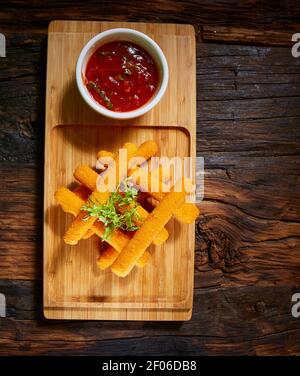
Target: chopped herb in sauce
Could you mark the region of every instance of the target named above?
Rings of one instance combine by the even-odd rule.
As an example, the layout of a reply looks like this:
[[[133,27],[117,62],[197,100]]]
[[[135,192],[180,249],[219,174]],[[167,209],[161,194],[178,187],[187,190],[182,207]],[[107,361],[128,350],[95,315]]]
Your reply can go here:
[[[125,68],[123,73],[122,74],[118,74],[117,79],[121,81],[124,81],[126,78],[126,76],[130,76],[132,74],[130,70],[131,69]]]
[[[93,81],[89,81],[87,85],[88,88],[91,89],[92,89],[97,92],[104,101],[107,107],[107,108],[111,109],[113,106],[110,99],[109,99],[104,90],[100,90],[102,89],[94,82]]]

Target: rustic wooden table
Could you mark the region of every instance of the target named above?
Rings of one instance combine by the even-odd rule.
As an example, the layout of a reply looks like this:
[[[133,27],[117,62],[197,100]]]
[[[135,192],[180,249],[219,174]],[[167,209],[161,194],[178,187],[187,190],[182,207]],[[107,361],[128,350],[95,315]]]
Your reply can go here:
[[[300,59],[291,56],[291,35],[300,31],[300,6],[299,1],[242,1],[185,1],[157,0],[137,2],[133,0],[108,2],[100,1],[21,1],[13,0],[0,3],[0,30],[7,38],[7,58],[0,58],[0,224],[0,292],[7,296],[7,318],[0,318],[0,354],[74,354],[112,355],[145,354],[149,355],[256,354],[300,354],[300,320],[291,316],[291,295],[300,290],[300,196],[299,183],[300,161]],[[82,19],[193,23],[197,33],[197,154],[205,157],[205,199],[200,205],[201,215],[197,224],[194,307],[192,320],[184,323],[134,322],[61,322],[45,320],[42,315],[42,229],[44,104],[47,25],[52,19]]]

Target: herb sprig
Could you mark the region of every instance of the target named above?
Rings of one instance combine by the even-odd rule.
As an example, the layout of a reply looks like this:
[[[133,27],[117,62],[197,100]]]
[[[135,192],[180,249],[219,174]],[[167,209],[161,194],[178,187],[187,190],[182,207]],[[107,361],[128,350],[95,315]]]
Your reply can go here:
[[[87,203],[80,208],[88,214],[84,218],[86,221],[90,216],[95,217],[105,225],[105,231],[101,240],[108,240],[114,229],[118,229],[126,231],[136,231],[139,227],[135,223],[140,217],[137,210],[138,204],[137,202],[138,190],[131,185],[128,179],[125,179],[110,196],[105,204],[101,204],[93,200],[90,196]]]
[[[93,81],[89,81],[87,85],[88,88],[93,90],[99,94],[99,95],[104,101],[108,109],[110,109],[114,106],[113,105],[110,99],[107,95],[105,91],[100,88],[98,84]]]

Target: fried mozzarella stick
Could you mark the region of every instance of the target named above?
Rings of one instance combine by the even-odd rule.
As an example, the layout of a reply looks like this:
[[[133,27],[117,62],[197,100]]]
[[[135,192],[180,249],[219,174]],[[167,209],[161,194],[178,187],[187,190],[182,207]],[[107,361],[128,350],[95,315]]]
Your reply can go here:
[[[77,169],[74,174],[75,178],[91,188],[94,188],[97,177],[94,171],[87,166],[82,166]],[[139,146],[134,156],[139,157],[143,160],[146,160],[155,155],[158,151],[158,146],[154,141],[150,140],[145,142]],[[101,269],[105,269],[110,266],[114,262],[118,255],[118,254],[112,247],[108,247],[107,249],[103,251],[97,261],[98,267]],[[142,206],[138,206],[137,211],[139,218],[135,221],[136,225],[140,225],[145,219],[149,214]],[[159,235],[155,240],[154,243],[158,245],[166,241],[169,235],[166,229],[163,229]],[[142,263],[146,264],[150,257],[150,253],[145,252],[139,260],[140,265]],[[103,150],[98,152],[98,158],[109,156],[112,157],[112,155],[107,151]],[[128,162],[133,156],[128,153],[128,154]]]
[[[73,221],[70,227],[66,232],[64,236],[64,240],[66,244],[75,245],[77,244],[79,240],[83,238],[87,232],[93,225],[97,221],[97,217],[89,216],[87,212],[81,211],[76,217]],[[141,145],[140,148],[136,150],[136,146],[130,143],[124,144],[128,152],[127,153],[128,161],[132,156],[136,155],[140,156],[140,154],[146,155],[147,153],[152,154],[157,151],[157,146],[152,140]],[[94,190],[92,194],[89,198],[92,202],[97,202],[102,205],[106,203],[110,195],[110,192],[99,192]],[[123,161],[119,160],[120,156],[119,154],[116,160],[116,165],[119,166]],[[118,179],[119,181],[123,179],[123,176],[119,176]],[[166,234],[163,234],[164,239],[166,239]],[[127,170],[127,162],[126,164],[126,172]],[[154,145],[156,147],[154,150]],[[102,179],[105,178],[101,176]],[[127,175],[127,171],[125,174]]]
[[[133,218],[133,222],[138,226],[141,226],[146,219],[149,215],[149,212],[140,205],[139,204],[136,208],[137,212],[137,218]],[[166,228],[163,228],[153,242],[156,245],[160,245],[162,244],[168,239],[169,235],[168,230],[167,232]],[[124,212],[122,211],[127,209],[123,208],[122,208],[121,212]]]
[[[88,216],[88,212],[81,210],[73,221],[71,225],[64,235],[64,240],[66,244],[72,245],[76,245],[93,225],[97,220],[97,216]],[[88,198],[93,202],[97,202],[102,205],[105,204],[109,197],[110,192],[100,192],[94,191]]]
[[[179,221],[186,224],[190,224],[194,222],[197,218],[198,217],[200,212],[198,207],[195,204],[191,203],[187,203],[185,202],[174,211],[174,217]]]
[[[189,224],[193,223],[195,221],[199,214],[199,210],[195,204],[191,203],[184,203],[174,211],[174,217],[182,223]],[[151,195],[145,200],[153,207],[157,207],[159,204],[159,200],[155,199]]]
[[[151,157],[157,154],[158,150],[158,147],[155,141],[149,140],[141,144],[137,149],[136,144],[129,143],[125,143],[122,148],[127,148],[127,163],[126,167],[123,171],[119,171],[119,167],[121,162],[119,154],[115,159],[115,169],[117,177],[117,183],[121,182],[125,178],[130,175],[129,170],[130,172],[130,164],[137,162],[138,165],[141,164]],[[107,170],[103,172],[103,178],[111,173],[109,164]],[[105,155],[109,153],[105,151],[99,151],[98,156]],[[120,173],[124,175],[119,176]]]
[[[73,175],[78,181],[92,191],[95,191],[97,187],[96,186],[97,179],[98,177],[98,173],[88,166],[86,165],[79,165],[75,170]]]
[[[114,153],[104,150],[100,150],[97,154],[97,158],[99,159],[105,157],[115,158],[115,157]]]
[[[90,192],[96,190],[96,183],[95,186],[90,186],[89,188],[82,185],[76,188],[74,191],[77,195],[78,196],[84,199],[85,202],[88,199]],[[134,156],[137,150],[137,146],[130,142],[128,142],[123,145],[123,148],[127,148],[127,152],[128,160]],[[113,158],[114,154],[110,152],[104,150],[100,150],[98,153],[98,158],[104,157],[108,157]],[[82,239],[87,239],[91,237],[94,233],[93,229],[91,228],[83,235]],[[117,157],[117,164],[119,160]],[[89,192],[88,196],[86,193]]]
[[[119,167],[122,162],[120,159],[122,157],[118,154],[115,160],[116,164],[115,169],[116,167],[116,170],[117,184],[124,179],[127,175],[128,165],[129,160],[134,157],[138,151],[138,149],[136,145],[132,143],[125,143],[122,147],[122,148],[127,150],[127,158],[126,165],[124,171],[119,171]],[[125,175],[121,175],[120,177],[119,173],[123,173]],[[110,172],[108,169],[107,173],[109,174]],[[105,177],[105,172],[104,175]]]
[[[84,237],[94,224],[97,220],[97,216],[88,216],[88,213],[84,211],[80,211],[75,218],[72,223],[70,227],[66,232],[64,236],[64,240],[66,244],[75,245]],[[95,189],[88,188],[94,192],[89,196],[89,200],[93,202],[97,202],[102,205],[106,203],[111,193],[109,191],[101,192],[96,191],[96,183],[95,185]],[[127,150],[128,159],[132,157],[136,153],[137,149],[136,145],[132,143],[127,143],[123,145]],[[119,155],[116,159],[116,165],[119,166],[120,162]],[[126,164],[126,174],[127,172],[127,162]],[[105,176],[100,178],[105,179]]]
[[[83,200],[73,192],[68,189],[64,187],[59,188],[55,194],[55,198],[62,208],[64,212],[69,213],[75,216],[80,212],[82,206],[84,205],[85,201]],[[107,248],[103,253],[109,250],[111,254],[115,254],[115,257],[108,266],[110,266],[115,259],[121,251],[126,245],[129,242],[130,238],[121,231],[117,229],[115,229],[107,241],[112,247]],[[102,222],[97,222],[91,227],[94,233],[101,238],[104,234],[105,228]],[[141,267],[145,265],[147,259],[151,258],[149,252],[145,252],[145,255],[137,262],[137,266]]]
[[[129,143],[124,144],[123,148],[127,148],[127,156],[129,162],[132,157],[139,157],[146,160],[155,155],[158,151],[158,147],[155,141],[150,140],[141,144],[138,148],[134,147],[136,145]],[[88,166],[83,165],[76,168],[74,176],[79,182],[93,191],[96,189],[98,174]],[[149,213],[141,206],[139,205],[137,209],[139,219],[136,219],[135,223],[139,226],[147,217]],[[165,227],[154,241],[154,244],[159,245],[163,243],[167,240],[169,235]],[[103,156],[109,155],[109,152],[103,150],[98,152],[98,156],[105,155]],[[119,162],[117,157],[116,162],[116,168],[118,168],[118,164]]]
[[[164,198],[168,189],[167,185],[160,179],[159,182],[158,192],[152,192],[150,188],[151,188],[150,184],[151,180],[151,172],[147,172],[146,170],[140,168],[134,171],[131,175],[133,180],[137,187],[143,191],[148,192],[150,196],[151,196],[160,202]],[[191,203],[184,203],[174,211],[174,215],[176,219],[183,223],[190,224],[195,221],[199,214],[199,210],[195,204]],[[141,183],[143,181],[148,181],[148,187],[143,186]]]
[[[88,166],[82,165],[84,166],[81,166],[77,167],[74,173],[74,177],[82,184],[90,189],[95,186],[98,175],[95,171]],[[139,226],[147,217],[149,214],[140,204],[137,208],[138,218],[134,220],[135,224]],[[163,243],[167,240],[169,235],[167,230],[164,227],[162,230],[154,240],[154,244],[159,245]]]
[[[86,187],[82,185],[79,186],[73,190],[74,193],[83,200],[86,201],[91,193],[91,191]],[[91,237],[94,233],[93,228],[90,228],[83,237],[83,239],[87,239]]]
[[[85,239],[89,239],[93,234],[94,236],[94,232],[92,227],[91,229],[88,230],[85,234],[82,239],[87,240]]]
[[[115,155],[111,152],[104,150],[100,150],[97,154],[97,169],[102,171],[106,170],[110,163],[105,161],[107,161],[107,158],[115,159]]]
[[[175,189],[166,195],[155,209],[151,212],[142,225],[136,232],[112,265],[112,271],[116,274],[121,277],[127,276],[134,266],[136,262],[142,255],[162,229],[171,218],[174,212],[185,200],[186,193],[182,187],[182,180],[175,185],[176,188],[181,186],[181,191],[176,193]]]
[[[152,140],[147,140],[149,141],[146,141],[139,146],[134,157],[138,157],[144,159],[145,161],[157,154],[159,150],[156,142]],[[130,163],[130,158],[129,161]]]
[[[131,158],[136,157],[144,158],[146,160],[153,156],[157,153],[158,149],[157,144],[153,141],[146,141],[137,148],[134,144],[130,143],[125,143],[122,147],[127,149],[127,156],[129,162]],[[75,179],[76,179],[92,191],[95,191],[97,188],[97,183],[98,173],[86,165],[81,165],[76,168],[74,174]],[[98,151],[98,157],[101,158],[101,156],[111,156],[110,152],[104,150]],[[118,167],[118,158],[116,158],[116,172]]]
[[[102,270],[104,270],[111,266],[118,256],[120,252],[118,252],[114,247],[110,246],[103,251],[102,251],[100,255],[97,259],[97,266]],[[140,268],[145,266],[148,262],[150,258],[150,253],[146,251],[143,254],[136,264]]]

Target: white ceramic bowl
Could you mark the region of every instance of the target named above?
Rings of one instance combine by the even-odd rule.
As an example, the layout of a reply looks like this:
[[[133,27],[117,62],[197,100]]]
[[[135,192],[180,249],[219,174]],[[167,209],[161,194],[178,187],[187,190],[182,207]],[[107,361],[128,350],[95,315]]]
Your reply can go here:
[[[76,80],[78,88],[84,100],[89,106],[102,115],[116,119],[129,119],[141,116],[149,111],[160,101],[166,90],[168,84],[169,74],[167,61],[160,47],[149,37],[143,33],[132,29],[124,28],[118,28],[105,31],[92,38],[83,48],[79,56],[76,67]],[[157,89],[149,101],[139,108],[132,111],[120,112],[111,111],[100,104],[91,96],[86,86],[85,72],[88,61],[91,56],[100,46],[113,41],[121,41],[119,40],[132,42],[137,44],[147,51],[153,59],[157,67],[159,75],[159,80]]]

